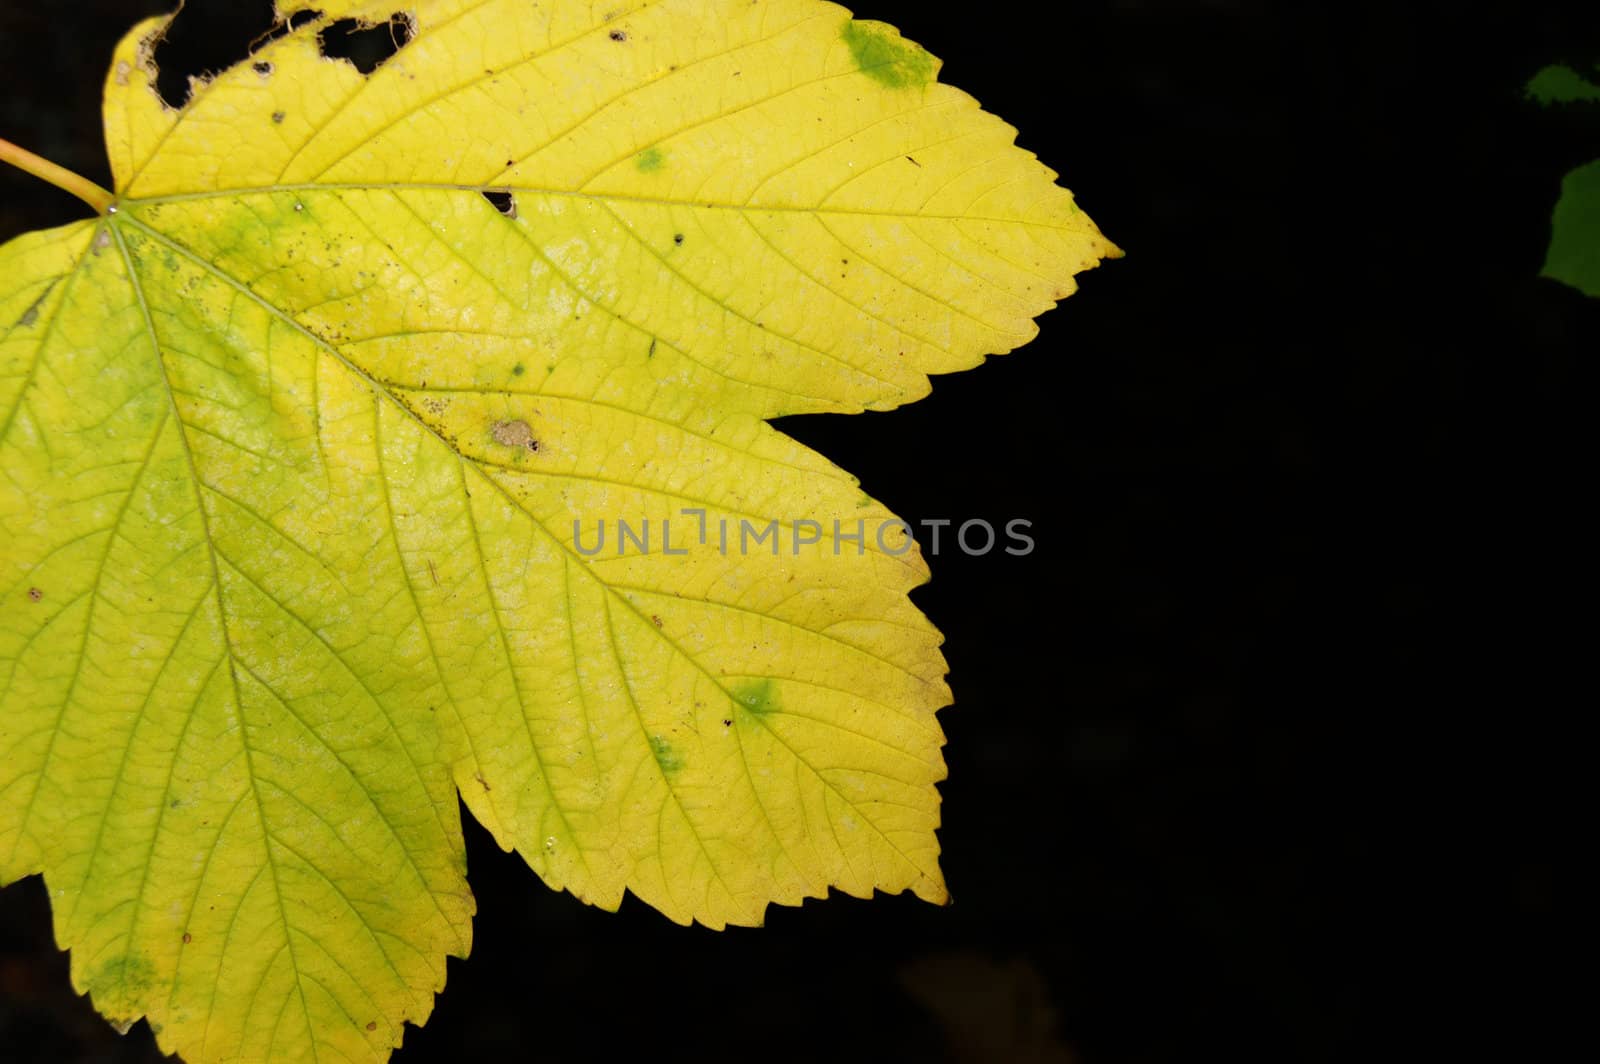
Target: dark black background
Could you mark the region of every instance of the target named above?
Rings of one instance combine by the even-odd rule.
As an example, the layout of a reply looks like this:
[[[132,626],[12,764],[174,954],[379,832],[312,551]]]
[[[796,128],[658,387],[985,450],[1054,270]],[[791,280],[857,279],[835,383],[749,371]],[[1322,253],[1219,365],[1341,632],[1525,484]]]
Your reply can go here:
[[[1484,1012],[1458,1005],[1443,1031],[1514,1038],[1524,1060],[1576,993],[1541,975],[1543,956],[1560,942],[1561,832],[1544,813],[1571,797],[1552,726],[1579,707],[1558,680],[1582,646],[1561,605],[1574,595],[1582,494],[1580,342],[1593,353],[1600,304],[1537,276],[1561,173],[1600,154],[1600,107],[1544,112],[1521,99],[1519,86],[1545,62],[1600,60],[1600,17],[1542,4],[1068,0],[1050,6],[862,0],[856,14],[890,21],[947,61],[942,74],[1013,124],[1129,256],[1089,274],[1028,348],[937,384],[932,397],[896,413],[784,421],[907,518],[1031,518],[1038,547],[1030,557],[939,555],[917,600],[946,634],[952,686],[943,844],[954,905],[940,910],[902,896],[773,910],[762,930],[678,929],[631,899],[613,916],[553,893],[468,821],[469,863],[480,905],[473,958],[456,962],[432,1021],[409,1034],[398,1061],[607,1058],[624,1050],[770,1061],[841,1059],[1168,1061],[1209,1058],[1333,1061],[1393,1048],[1384,1020],[1422,1017],[1431,959],[1458,959],[1470,980],[1496,984]],[[103,70],[116,37],[163,0],[90,0],[38,5],[0,4],[0,134],[109,186],[97,115]],[[71,991],[36,878],[0,892],[0,1054],[19,1061],[148,1060],[157,1056],[143,1025],[119,1039]],[[192,0],[159,58],[171,76],[226,65],[269,20],[259,3]],[[0,172],[0,238],[82,216],[76,201],[20,173]],[[1469,843],[1470,869],[1429,878],[1456,841]]]

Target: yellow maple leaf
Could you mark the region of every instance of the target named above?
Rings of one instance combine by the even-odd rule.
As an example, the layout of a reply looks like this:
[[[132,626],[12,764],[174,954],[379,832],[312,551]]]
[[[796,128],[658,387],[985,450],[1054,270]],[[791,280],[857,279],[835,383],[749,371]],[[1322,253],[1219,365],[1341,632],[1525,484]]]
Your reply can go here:
[[[1116,251],[1006,126],[936,78],[938,62],[892,29],[817,0],[668,0],[599,7],[571,0],[411,0],[409,4],[328,2],[172,109],[157,96],[152,51],[168,19],[140,23],[115,51],[103,107],[115,189],[106,191],[1,141],[0,157],[78,193],[101,216],[0,247],[0,596],[0,882],[43,872],[76,984],[115,1022],[147,1016],[163,1047],[197,1061],[379,1060],[430,1012],[449,955],[467,954],[472,911],[454,795],[552,886],[612,909],[628,890],[679,922],[758,924],[768,903],[879,889],[945,900],[936,838],[942,738],[934,713],[949,701],[939,635],[906,596],[928,573],[907,529],[842,471],[765,423],[779,414],[892,408],[927,393],[928,375],[962,369],[1032,338],[1034,317],[1074,290],[1073,275]],[[394,28],[398,50],[370,72],[323,54],[321,34],[340,17]]]

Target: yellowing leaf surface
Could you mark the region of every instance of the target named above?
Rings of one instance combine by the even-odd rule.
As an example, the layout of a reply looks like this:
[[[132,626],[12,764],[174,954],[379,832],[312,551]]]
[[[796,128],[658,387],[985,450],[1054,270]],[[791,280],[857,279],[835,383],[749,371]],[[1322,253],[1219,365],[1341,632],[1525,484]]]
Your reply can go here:
[[[449,955],[467,954],[472,912],[455,797],[552,886],[609,909],[629,890],[677,922],[758,924],[768,903],[879,889],[944,901],[936,838],[942,737],[934,712],[949,701],[939,635],[906,597],[928,572],[907,532],[847,474],[765,423],[778,414],[891,408],[927,393],[928,375],[966,368],[1032,338],[1034,317],[1073,290],[1073,274],[1116,252],[1005,125],[935,78],[938,62],[892,29],[815,0],[671,0],[593,5],[572,0],[415,0],[406,5],[334,2],[169,109],[153,90],[160,19],[137,25],[115,53],[103,107],[117,202],[102,218],[12,240],[0,261],[0,882],[43,872],[76,984],[116,1023],[147,1016],[162,1046],[195,1061],[381,1060],[429,1012]],[[382,22],[399,13],[411,39],[370,75],[319,51],[319,32],[336,16]]]

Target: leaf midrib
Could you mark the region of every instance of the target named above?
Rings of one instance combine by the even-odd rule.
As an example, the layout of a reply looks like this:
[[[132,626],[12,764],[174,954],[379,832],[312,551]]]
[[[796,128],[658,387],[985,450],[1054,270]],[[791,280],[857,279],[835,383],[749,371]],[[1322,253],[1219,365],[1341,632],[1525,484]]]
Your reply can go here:
[[[1088,227],[1056,225],[1031,219],[884,209],[880,210],[801,204],[743,204],[697,199],[677,199],[608,192],[596,192],[531,185],[496,183],[417,182],[311,182],[289,184],[241,186],[195,192],[124,198],[117,202],[128,209],[240,196],[325,191],[409,191],[505,192],[562,198],[734,212],[744,214],[827,214],[889,219],[940,221],[1022,226],[1076,234],[1091,233]]]

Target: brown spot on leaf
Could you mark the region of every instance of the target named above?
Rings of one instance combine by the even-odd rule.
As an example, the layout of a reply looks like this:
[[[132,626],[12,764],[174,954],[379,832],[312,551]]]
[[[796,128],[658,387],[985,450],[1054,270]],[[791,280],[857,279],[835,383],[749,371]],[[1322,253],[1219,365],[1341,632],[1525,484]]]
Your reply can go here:
[[[16,323],[16,328],[28,328],[35,324],[39,317],[39,310],[55,287],[59,279],[51,281],[44,290],[21,315]]]
[[[42,600],[44,594],[42,590],[36,587],[30,587],[26,593],[31,602],[38,602]]]
[[[491,437],[498,443],[504,446],[524,448],[531,452],[536,452],[539,446],[528,423],[520,419],[495,422],[491,427]]]
[[[486,792],[493,790],[488,782],[481,773],[476,773],[475,778],[481,785]]]
[[[129,83],[132,67],[126,60],[121,60],[116,64],[114,77],[116,85],[121,86],[125,86]]]
[[[192,942],[192,937],[190,933],[186,932],[182,936],[182,941],[184,944],[188,944]]]
[[[276,124],[280,124],[286,119],[286,112],[281,110],[272,112],[271,121]]]
[[[366,1025],[366,1030],[370,1031],[374,1031],[377,1029],[377,1025],[376,1021],[369,1021]]]
[[[615,29],[609,32],[609,39],[615,42],[624,42],[629,38],[624,30]]]

